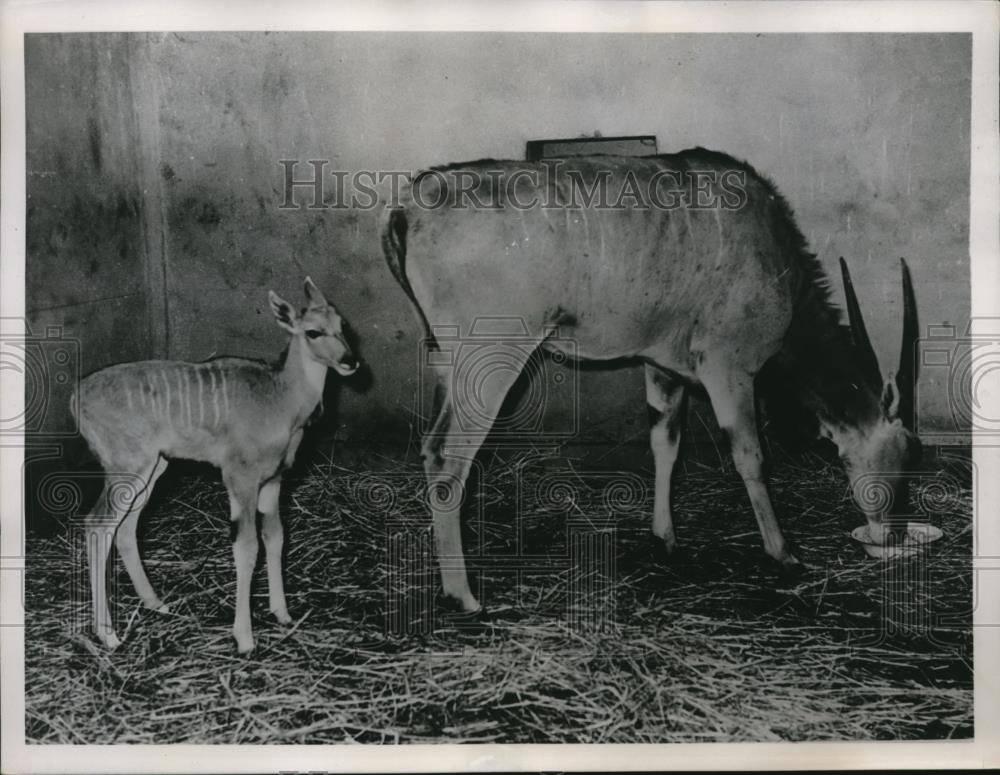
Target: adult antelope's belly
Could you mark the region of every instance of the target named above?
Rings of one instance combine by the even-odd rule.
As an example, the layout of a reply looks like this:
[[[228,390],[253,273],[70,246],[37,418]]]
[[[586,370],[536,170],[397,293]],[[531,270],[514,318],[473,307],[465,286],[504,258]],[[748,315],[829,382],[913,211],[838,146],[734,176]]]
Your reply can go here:
[[[583,360],[609,360],[640,357],[655,361],[682,374],[689,374],[690,345],[694,329],[692,317],[686,314],[674,315],[655,310],[643,310],[641,305],[623,304],[620,308],[578,309],[565,308],[564,322],[554,323],[555,331],[544,343],[545,349]]]

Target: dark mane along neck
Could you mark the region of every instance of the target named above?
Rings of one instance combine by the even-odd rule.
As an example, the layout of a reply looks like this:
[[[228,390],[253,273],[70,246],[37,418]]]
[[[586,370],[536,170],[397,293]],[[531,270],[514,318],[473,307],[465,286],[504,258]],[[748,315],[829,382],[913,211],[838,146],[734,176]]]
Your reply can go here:
[[[849,329],[839,323],[839,312],[823,298],[807,299],[796,311],[782,350],[776,358],[776,378],[785,381],[785,390],[792,391],[785,398],[805,409],[820,422],[836,427],[859,427],[868,425],[877,420],[879,412],[878,398],[866,381],[858,362]]]
[[[795,223],[791,208],[770,182],[766,181],[776,204],[772,212],[772,227],[792,277],[793,315],[782,349],[761,374],[760,387],[771,417],[779,420],[778,425],[802,425],[804,409],[810,419],[840,427],[858,427],[874,422],[880,413],[877,390],[867,382],[859,363],[849,328],[841,324],[840,310],[832,303],[828,280],[820,262],[807,248],[806,240]],[[795,431],[813,434],[816,428],[799,428]]]

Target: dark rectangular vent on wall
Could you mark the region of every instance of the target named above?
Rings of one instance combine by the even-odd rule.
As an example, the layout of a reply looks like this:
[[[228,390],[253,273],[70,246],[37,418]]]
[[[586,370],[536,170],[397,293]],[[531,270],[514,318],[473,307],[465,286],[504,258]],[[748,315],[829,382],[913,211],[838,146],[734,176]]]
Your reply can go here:
[[[657,143],[655,135],[640,135],[636,136],[591,137],[533,140],[526,143],[526,160],[537,161],[541,159],[600,154],[632,156],[648,156],[657,154]]]

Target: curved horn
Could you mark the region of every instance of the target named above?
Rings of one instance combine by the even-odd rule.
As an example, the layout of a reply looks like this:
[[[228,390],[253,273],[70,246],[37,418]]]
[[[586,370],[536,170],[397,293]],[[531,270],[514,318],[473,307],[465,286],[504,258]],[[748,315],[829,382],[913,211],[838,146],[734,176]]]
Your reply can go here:
[[[896,378],[898,390],[900,395],[898,415],[906,428],[913,430],[915,425],[915,407],[914,402],[916,381],[918,376],[918,365],[915,355],[915,348],[919,333],[919,327],[916,302],[911,275],[905,259],[901,258],[903,293],[903,328],[899,367]]]
[[[880,395],[882,388],[882,379],[879,364],[867,333],[849,271],[845,260],[842,256],[839,260],[842,274],[851,333],[858,356],[862,372],[875,394]]]

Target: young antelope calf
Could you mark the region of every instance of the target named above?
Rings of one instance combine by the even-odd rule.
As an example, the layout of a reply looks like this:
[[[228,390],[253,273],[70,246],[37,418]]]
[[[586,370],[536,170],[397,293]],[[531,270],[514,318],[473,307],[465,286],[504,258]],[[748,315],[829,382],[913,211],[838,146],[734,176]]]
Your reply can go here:
[[[198,363],[147,361],[115,365],[91,374],[81,382],[72,405],[81,431],[105,470],[104,490],[85,522],[95,634],[112,650],[119,644],[109,613],[106,591],[106,566],[112,535],[138,595],[147,607],[166,613],[167,609],[153,589],[143,569],[136,542],[136,526],[140,514],[169,458],[181,458],[212,463],[220,468],[229,495],[234,533],[233,549],[237,579],[234,635],[241,654],[254,648],[250,614],[250,586],[257,555],[256,512],[263,514],[261,531],[266,552],[270,609],[280,623],[289,623],[281,570],[283,532],[278,511],[281,474],[293,461],[307,421],[320,404],[328,367],[347,377],[360,366],[343,336],[341,318],[308,277],[304,284],[309,306],[300,314],[271,290],[270,306],[279,324],[293,336],[282,358],[273,366],[249,359],[225,357]]]

